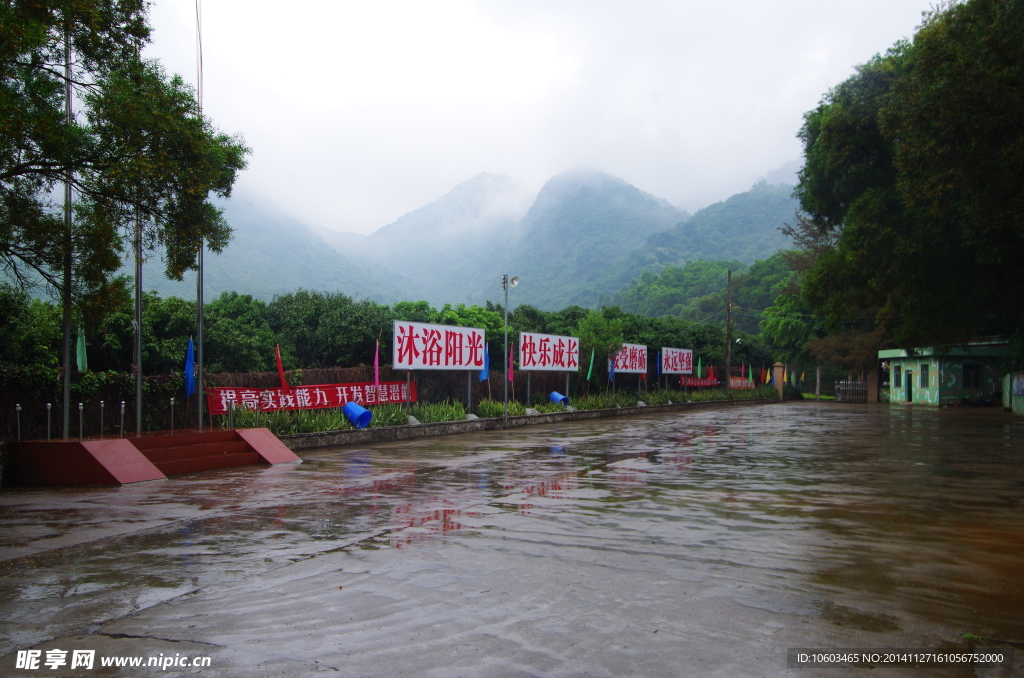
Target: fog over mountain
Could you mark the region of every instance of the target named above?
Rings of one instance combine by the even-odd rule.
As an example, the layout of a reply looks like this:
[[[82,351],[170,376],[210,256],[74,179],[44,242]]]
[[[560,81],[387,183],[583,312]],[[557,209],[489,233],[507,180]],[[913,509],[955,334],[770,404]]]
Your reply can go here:
[[[258,198],[242,194],[222,204],[236,235],[222,255],[206,257],[205,287],[207,300],[229,290],[266,299],[301,288],[338,292],[383,303],[423,299],[434,305],[502,301],[501,274],[518,275],[523,282],[510,295],[511,306],[527,303],[549,310],[576,304],[593,308],[642,272],[697,259],[734,259],[748,264],[769,256],[787,242],[778,229],[796,210],[791,185],[761,182],[749,190],[690,215],[612,175],[590,169],[576,169],[552,177],[535,196],[506,176],[485,173],[474,176],[432,202],[367,235],[314,229]],[[155,261],[144,269],[144,288],[189,298],[195,295],[194,275],[182,283],[167,282]],[[765,177],[789,179],[795,170],[786,165]]]

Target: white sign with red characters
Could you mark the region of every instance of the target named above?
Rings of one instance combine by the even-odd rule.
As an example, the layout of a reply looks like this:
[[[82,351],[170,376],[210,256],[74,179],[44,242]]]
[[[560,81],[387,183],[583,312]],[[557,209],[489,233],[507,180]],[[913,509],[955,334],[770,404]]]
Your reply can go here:
[[[393,369],[432,370],[481,370],[484,365],[484,343],[485,333],[484,329],[401,321],[395,321],[393,343]]]
[[[623,344],[622,348],[614,354],[614,373],[647,373],[647,345]],[[609,368],[611,371],[611,359],[609,362]]]
[[[579,339],[575,337],[520,332],[519,347],[520,370],[559,371],[579,371]]]
[[[693,370],[692,354],[692,350],[688,349],[668,348],[663,346],[661,354],[661,372],[664,374],[692,374]]]

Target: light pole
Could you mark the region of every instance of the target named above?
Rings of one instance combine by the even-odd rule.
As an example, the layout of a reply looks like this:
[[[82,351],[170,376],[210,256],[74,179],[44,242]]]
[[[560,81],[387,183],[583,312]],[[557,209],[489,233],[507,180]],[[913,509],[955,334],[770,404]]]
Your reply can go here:
[[[505,297],[504,310],[504,352],[506,364],[506,374],[504,380],[504,414],[505,426],[507,429],[508,419],[508,376],[511,365],[511,361],[508,350],[508,291],[510,287],[515,287],[519,282],[519,276],[514,276],[510,278],[506,273],[502,277],[502,285]]]

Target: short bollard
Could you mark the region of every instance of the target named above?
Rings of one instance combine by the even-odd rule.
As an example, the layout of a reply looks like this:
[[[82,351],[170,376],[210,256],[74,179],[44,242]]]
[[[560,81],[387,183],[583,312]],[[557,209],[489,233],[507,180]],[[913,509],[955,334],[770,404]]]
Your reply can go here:
[[[51,403],[47,403],[46,407],[47,411],[47,442],[50,442],[51,438]]]
[[[123,439],[124,421],[125,405],[125,401],[120,401],[120,424],[119,437]]]
[[[104,430],[104,402],[102,399],[99,403],[100,409],[100,428],[99,426],[100,434],[100,439],[103,440]]]
[[[20,425],[20,413],[22,409],[20,404],[16,404],[16,408],[17,430],[17,440],[19,441],[21,440]]]
[[[565,406],[569,406],[569,398],[557,392],[552,391],[549,395],[549,399],[551,402]]]
[[[83,428],[83,403],[80,402],[78,405],[79,415],[79,437],[80,443],[84,439]]]
[[[343,408],[343,412],[346,417],[355,428],[360,429],[365,428],[370,422],[372,418],[372,412],[352,402],[348,402]]]

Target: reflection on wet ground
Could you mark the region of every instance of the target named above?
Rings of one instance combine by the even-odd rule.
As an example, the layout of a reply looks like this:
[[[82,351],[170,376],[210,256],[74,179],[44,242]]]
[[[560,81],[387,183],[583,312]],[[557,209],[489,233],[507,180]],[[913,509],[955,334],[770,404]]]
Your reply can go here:
[[[226,470],[113,489],[4,489],[0,502],[0,673],[13,676],[17,649],[96,649],[100,655],[210,654],[206,675],[303,675],[320,669],[358,676],[413,675],[722,676],[813,675],[806,669],[785,669],[786,647],[886,647],[967,649],[964,633],[1005,643],[1024,643],[1024,420],[995,411],[955,411],[809,403],[723,409],[549,426],[305,453],[303,465]],[[938,670],[880,669],[881,675],[976,675],[969,666]],[[95,675],[132,674],[128,669],[95,669]],[[167,676],[199,670],[171,668]]]

